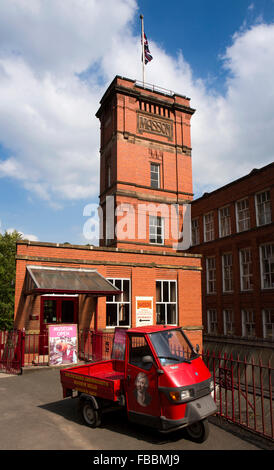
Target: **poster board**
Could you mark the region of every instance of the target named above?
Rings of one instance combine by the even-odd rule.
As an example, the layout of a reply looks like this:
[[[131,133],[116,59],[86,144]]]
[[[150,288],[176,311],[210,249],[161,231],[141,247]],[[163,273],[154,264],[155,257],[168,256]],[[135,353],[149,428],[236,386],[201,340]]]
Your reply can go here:
[[[143,326],[153,325],[153,297],[136,297],[136,327]]]
[[[78,343],[77,324],[60,324],[56,325],[48,325],[49,357],[49,365],[73,364],[78,362]]]
[[[114,359],[124,360],[125,358],[126,339],[127,337],[127,328],[122,328],[116,327],[115,330],[115,334],[113,343],[112,354],[111,358]]]

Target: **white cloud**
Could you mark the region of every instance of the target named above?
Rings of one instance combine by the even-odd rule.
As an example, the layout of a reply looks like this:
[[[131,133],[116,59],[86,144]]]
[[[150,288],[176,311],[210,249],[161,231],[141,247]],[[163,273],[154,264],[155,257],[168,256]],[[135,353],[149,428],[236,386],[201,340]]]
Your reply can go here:
[[[46,2],[42,0],[2,0],[0,7],[0,143],[9,150],[10,156],[0,162],[0,176],[18,179],[25,188],[57,207],[62,200],[68,200],[97,197],[98,193],[99,151],[99,123],[95,116],[104,87],[98,84],[99,63],[115,41],[116,36],[124,35],[136,5],[134,0],[70,0],[62,1],[50,0]],[[90,68],[96,64],[87,81],[81,79],[79,75]]]
[[[44,0],[1,0],[0,11],[0,142],[10,151],[10,156],[0,160],[0,177],[10,177],[17,180],[30,192],[58,207],[66,200],[97,198],[99,182],[99,123],[95,116],[101,97],[110,81],[118,74],[141,80],[140,38],[133,35],[131,25],[137,13],[136,0]],[[231,46],[224,52],[223,63],[228,75],[225,94],[215,93],[201,80],[194,77],[190,65],[185,60],[182,53],[172,58],[150,38],[150,48],[154,59],[146,68],[146,81],[191,97],[191,105],[198,110],[192,119],[193,170],[196,193],[217,187],[273,160],[274,54],[274,26],[261,23],[234,35]]]
[[[19,230],[17,230],[13,228],[9,228],[5,231],[9,234],[11,234],[15,231],[16,231],[21,235],[24,240],[34,241],[38,241],[38,237],[36,235],[32,234],[26,234],[23,232]]]
[[[274,123],[274,84],[273,80],[274,68],[274,25],[259,24],[234,36],[232,45],[227,49],[224,58],[224,65],[228,72],[226,96],[203,96],[201,102],[197,102],[198,112],[197,121],[194,125],[193,139],[194,145],[194,165],[196,177],[200,184],[214,186],[223,184],[247,173],[254,167],[260,167],[274,160],[274,137],[273,133]],[[199,118],[199,109],[201,114],[201,122]]]

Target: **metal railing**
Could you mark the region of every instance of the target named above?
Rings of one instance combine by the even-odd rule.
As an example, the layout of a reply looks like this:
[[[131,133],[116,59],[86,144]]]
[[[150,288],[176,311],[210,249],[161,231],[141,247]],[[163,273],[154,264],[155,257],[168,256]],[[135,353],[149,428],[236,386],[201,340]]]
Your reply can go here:
[[[22,341],[23,335],[20,330],[13,330],[11,331],[0,331],[0,372],[12,374],[20,374],[22,371]]]
[[[218,414],[229,421],[239,425],[264,437],[274,440],[273,419],[273,395],[274,369],[271,363],[263,364],[261,360],[257,363],[252,358],[249,362],[245,358],[241,360],[237,357],[212,353],[206,351],[202,356],[205,363],[208,367],[214,380],[214,399],[218,408]]]

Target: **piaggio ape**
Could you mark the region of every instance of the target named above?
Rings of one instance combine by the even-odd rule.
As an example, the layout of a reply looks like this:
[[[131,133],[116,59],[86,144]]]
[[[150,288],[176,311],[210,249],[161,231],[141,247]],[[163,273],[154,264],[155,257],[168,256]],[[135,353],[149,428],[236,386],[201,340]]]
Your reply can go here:
[[[175,431],[181,428],[185,428],[190,438],[198,442],[202,442],[208,438],[208,416],[215,414],[217,410],[212,394],[214,386],[210,372],[182,329],[178,327],[158,326],[149,326],[129,329],[116,328],[111,359],[68,368],[60,370],[64,398],[70,396],[79,397],[82,416],[86,424],[94,428],[101,424],[101,417],[103,412],[113,408],[125,407],[130,421],[155,428],[164,433]]]

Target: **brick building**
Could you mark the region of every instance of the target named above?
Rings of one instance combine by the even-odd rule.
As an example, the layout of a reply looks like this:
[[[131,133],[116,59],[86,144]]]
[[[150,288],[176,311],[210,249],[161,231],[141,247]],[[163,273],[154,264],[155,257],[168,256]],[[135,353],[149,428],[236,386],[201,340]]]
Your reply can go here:
[[[98,330],[112,331],[115,326],[133,327],[146,324],[166,324],[179,325],[186,329],[193,344],[202,344],[201,287],[201,255],[176,251],[183,219],[183,204],[192,200],[192,185],[190,119],[194,112],[188,98],[165,90],[140,86],[135,81],[117,76],[106,90],[97,113],[101,126],[100,171],[100,201],[102,236],[99,246],[81,246],[23,241],[18,242],[16,264],[15,325],[34,334],[46,332],[48,325],[58,323],[76,323],[80,329],[87,328]]]
[[[274,162],[260,169],[254,169],[247,175],[210,193],[206,194],[192,202],[192,247],[190,251],[203,254],[202,296],[204,335],[204,342],[208,347],[222,349],[229,351],[238,351],[265,353],[273,351],[274,331]]]

